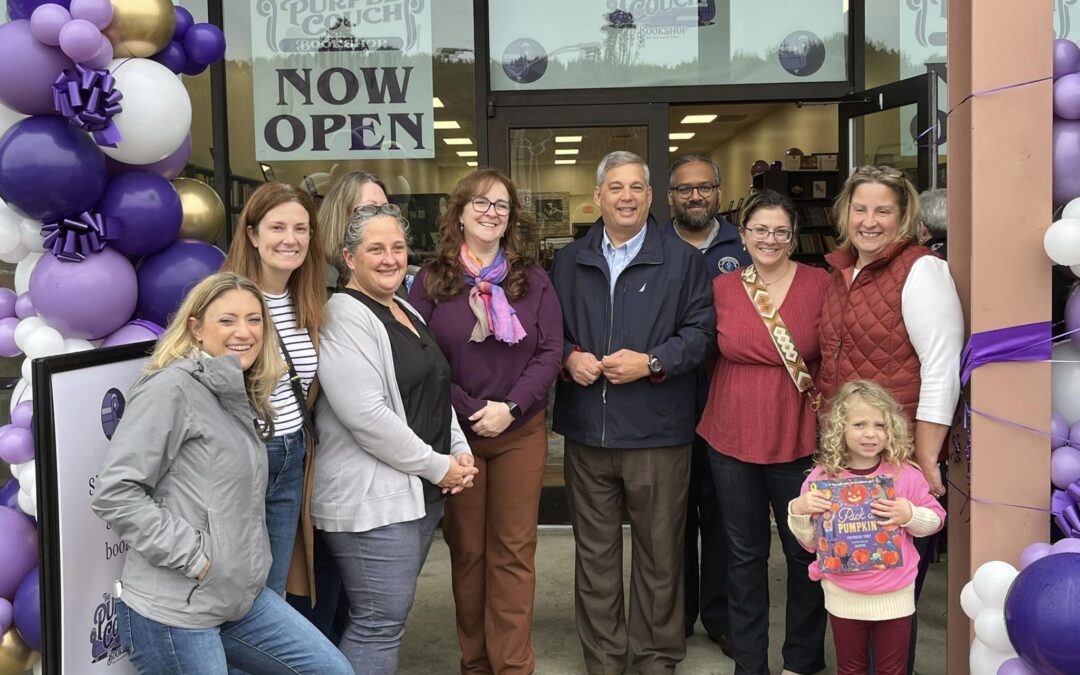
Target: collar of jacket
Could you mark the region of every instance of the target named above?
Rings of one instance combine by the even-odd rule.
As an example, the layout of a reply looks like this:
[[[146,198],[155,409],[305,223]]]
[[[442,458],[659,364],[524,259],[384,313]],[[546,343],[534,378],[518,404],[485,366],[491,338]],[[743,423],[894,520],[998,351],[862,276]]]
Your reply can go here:
[[[638,255],[628,264],[658,264],[663,263],[663,241],[659,226],[651,213],[647,217],[645,238]],[[576,258],[577,262],[595,265],[602,261],[606,269],[606,261],[602,251],[604,227],[602,217],[595,222],[585,237],[586,246],[578,252]]]
[[[719,223],[719,229],[716,237],[710,244],[706,252],[723,244],[728,244],[739,241],[739,232],[738,227],[719,214],[715,217],[715,221]],[[682,239],[675,227],[675,221],[672,217],[662,230],[665,234]]]
[[[824,256],[826,262],[834,268],[843,270],[854,267],[858,259],[858,254],[850,243]],[[905,239],[894,242],[888,246],[877,258],[862,269],[872,269],[885,266],[905,249],[914,244],[914,240]]]
[[[230,355],[212,357],[201,352],[190,357],[177,360],[171,365],[188,373],[198,382],[216,396],[229,411],[248,423],[253,419],[253,414],[247,394],[244,372],[242,368],[240,358]]]

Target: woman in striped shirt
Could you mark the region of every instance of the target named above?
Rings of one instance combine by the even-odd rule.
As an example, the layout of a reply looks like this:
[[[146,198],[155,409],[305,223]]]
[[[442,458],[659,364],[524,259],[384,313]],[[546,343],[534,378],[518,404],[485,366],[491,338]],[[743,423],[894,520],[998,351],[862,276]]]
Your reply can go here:
[[[322,318],[325,299],[323,256],[309,254],[310,243],[316,240],[317,214],[315,204],[309,195],[287,184],[272,182],[260,186],[249,198],[243,209],[223,270],[235,272],[254,280],[265,296],[283,355],[289,367],[272,394],[271,402],[276,412],[273,421],[273,436],[267,443],[269,472],[266,495],[266,520],[273,560],[266,585],[277,594],[284,593],[300,515],[305,472],[305,458],[313,441],[304,422],[309,418],[309,401],[315,397],[312,385],[317,367],[317,330]]]

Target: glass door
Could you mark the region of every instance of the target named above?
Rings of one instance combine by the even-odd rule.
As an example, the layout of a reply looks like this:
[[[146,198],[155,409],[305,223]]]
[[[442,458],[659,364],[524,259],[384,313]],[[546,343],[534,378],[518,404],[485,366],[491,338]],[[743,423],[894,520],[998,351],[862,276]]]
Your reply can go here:
[[[593,198],[597,165],[608,152],[626,150],[642,156],[649,165],[654,196],[651,211],[660,223],[668,218],[666,195],[668,171],[668,116],[667,105],[500,107],[489,121],[488,145],[491,165],[507,174],[513,181],[535,224],[524,232],[529,251],[548,269],[555,254],[562,247],[584,234],[600,215]],[[551,409],[548,405],[548,457],[544,475],[540,514],[540,524],[569,524],[563,475],[563,438],[550,431]]]
[[[839,163],[842,177],[847,177],[858,165],[888,165],[904,171],[920,191],[941,187],[938,155],[945,138],[945,116],[937,107],[940,80],[937,73],[933,70],[921,75],[853,94],[839,104]]]

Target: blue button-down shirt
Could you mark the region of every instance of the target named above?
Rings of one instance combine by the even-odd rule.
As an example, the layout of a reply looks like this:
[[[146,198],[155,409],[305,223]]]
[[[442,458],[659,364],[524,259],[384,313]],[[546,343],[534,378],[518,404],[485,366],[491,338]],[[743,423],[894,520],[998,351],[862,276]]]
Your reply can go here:
[[[648,227],[646,222],[637,235],[624,242],[621,246],[615,247],[609,238],[606,228],[604,228],[601,248],[609,269],[610,294],[613,298],[615,285],[619,276],[640,251],[644,242]]]

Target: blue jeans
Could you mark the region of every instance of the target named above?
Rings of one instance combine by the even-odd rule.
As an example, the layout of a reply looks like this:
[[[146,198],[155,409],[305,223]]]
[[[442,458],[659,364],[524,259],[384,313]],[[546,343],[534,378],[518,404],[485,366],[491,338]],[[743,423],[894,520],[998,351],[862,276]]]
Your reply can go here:
[[[267,587],[279,595],[283,594],[295,544],[302,496],[306,444],[305,431],[301,429],[290,433],[275,437],[266,443],[268,458],[268,478],[265,504],[266,524],[269,537],[272,562],[266,582]]]
[[[322,532],[324,539],[338,566],[349,603],[349,622],[338,645],[357,672],[367,675],[394,675],[397,670],[400,645],[404,634],[406,619],[413,603],[417,580],[442,514],[444,501],[426,503],[427,515],[421,519],[388,525],[364,532]]]
[[[241,619],[206,629],[187,629],[172,627],[146,618],[130,609],[122,601],[116,600],[121,645],[140,674],[158,675],[224,675],[232,665],[251,673],[294,675],[298,673],[352,675],[353,669],[342,654],[279,596],[265,587],[246,615]]]

